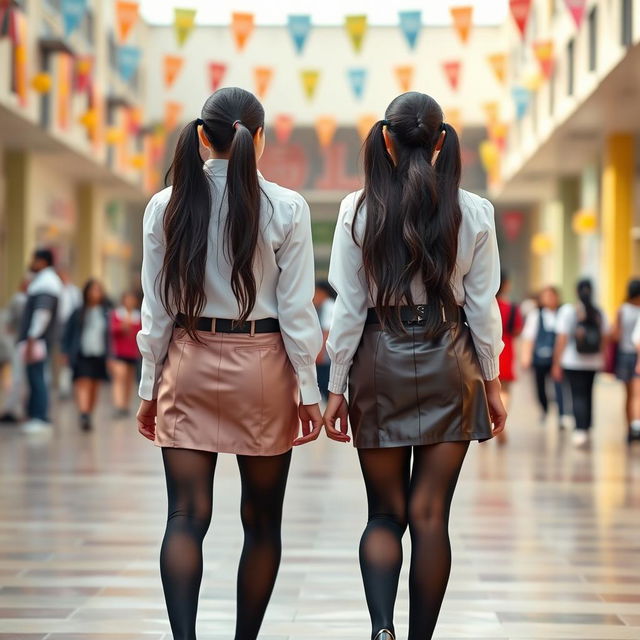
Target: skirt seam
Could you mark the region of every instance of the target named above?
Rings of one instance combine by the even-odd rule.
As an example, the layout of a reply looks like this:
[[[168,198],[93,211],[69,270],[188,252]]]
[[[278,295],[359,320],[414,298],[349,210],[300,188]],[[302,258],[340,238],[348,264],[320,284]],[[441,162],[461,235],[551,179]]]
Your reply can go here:
[[[222,363],[223,346],[225,339],[225,335],[224,332],[218,346],[218,365],[216,377],[217,384],[216,385],[216,406],[218,409],[216,412],[217,423],[216,428],[216,446],[220,440],[220,425],[221,419],[219,407],[220,407],[220,386],[219,382],[220,378],[220,371]]]
[[[460,324],[450,329],[450,335],[452,343],[452,347],[455,358],[456,364],[458,371],[459,376],[460,396],[460,402],[461,416],[464,416],[464,412],[465,408],[464,403],[465,398],[464,389],[464,378],[460,364],[459,356],[457,350],[456,331],[460,331]]]
[[[419,394],[418,374],[417,361],[416,363],[415,342],[416,338],[415,331],[415,327],[412,330],[412,351],[414,370],[414,384],[415,390],[417,411],[418,417],[418,432],[420,439],[422,436],[422,423],[421,406]]]
[[[265,425],[264,424],[264,379],[262,349],[258,350],[258,355],[260,366],[260,379],[261,401],[260,430],[259,428],[258,437],[259,439],[257,448],[261,453],[263,450],[263,434]]]
[[[180,356],[176,370],[175,384],[173,386],[173,398],[172,403],[174,407],[176,404],[176,399],[178,391],[178,387],[180,371],[185,348],[185,344],[181,344]],[[173,425],[171,442],[172,440],[172,446],[176,447],[175,446],[176,442],[176,435],[178,419],[177,411],[176,413]]]
[[[376,433],[378,445],[380,444],[380,428],[379,405],[377,401],[378,397],[377,376],[377,359],[379,347],[379,343],[383,332],[379,332],[375,344],[374,356],[373,361],[374,365],[373,376],[373,382],[374,390],[376,401]],[[354,439],[354,445],[355,443],[355,437]]]

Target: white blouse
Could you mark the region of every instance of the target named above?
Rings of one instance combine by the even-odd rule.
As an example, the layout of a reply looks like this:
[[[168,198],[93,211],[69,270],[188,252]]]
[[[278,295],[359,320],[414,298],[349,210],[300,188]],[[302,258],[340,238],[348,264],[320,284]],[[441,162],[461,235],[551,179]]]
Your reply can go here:
[[[488,381],[499,376],[499,355],[502,350],[502,323],[496,297],[500,282],[500,262],[496,238],[493,207],[490,202],[474,194],[460,190],[460,202],[462,218],[459,234],[457,263],[452,279],[452,287],[457,303],[464,308],[484,377]],[[348,374],[362,335],[368,308],[375,306],[375,292],[369,293],[364,272],[361,249],[353,240],[352,233],[356,204],[362,191],[360,191],[348,195],[342,202],[334,237],[329,274],[329,280],[338,295],[334,309],[333,321],[327,343],[327,349],[332,361],[329,388],[331,392],[339,394],[346,392]],[[415,303],[425,303],[428,295],[418,278],[411,287]],[[356,218],[356,237],[359,241],[364,234],[366,212],[364,206]]]
[[[248,320],[278,318],[286,351],[298,377],[302,403],[314,404],[320,401],[316,372],[315,361],[324,341],[312,300],[314,293],[314,261],[309,208],[303,197],[297,193],[267,181],[259,174],[260,186],[263,192],[260,231],[254,269],[258,288],[256,302]],[[170,186],[153,196],[146,208],[143,225],[143,250],[142,283],[144,295],[141,311],[142,329],[138,335],[138,343],[142,356],[142,372],[139,393],[142,398],[150,400],[156,397],[161,374],[174,324],[162,305],[158,277],[162,267],[165,249],[163,215],[171,193]],[[228,160],[216,159],[205,162],[204,169],[212,183],[211,196],[212,204],[205,281],[206,304],[202,313],[206,318],[235,319],[239,317],[239,308],[230,284],[232,267],[224,249],[224,228],[228,210],[225,189]]]

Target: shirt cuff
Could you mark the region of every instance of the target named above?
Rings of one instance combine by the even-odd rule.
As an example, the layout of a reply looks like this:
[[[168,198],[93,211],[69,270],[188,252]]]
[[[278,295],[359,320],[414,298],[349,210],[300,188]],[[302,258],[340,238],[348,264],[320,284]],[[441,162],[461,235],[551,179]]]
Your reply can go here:
[[[478,355],[483,378],[487,381],[491,381],[499,377],[499,357],[487,357]]]
[[[338,394],[345,394],[347,387],[347,381],[351,365],[352,364],[339,364],[332,362],[330,372],[330,378],[328,388],[331,393]]]
[[[296,372],[298,376],[301,400],[302,404],[307,405],[318,404],[321,400],[321,396],[318,385],[317,378],[317,372],[315,364],[298,368]]]
[[[162,371],[162,365],[157,365],[151,361],[143,359],[141,371],[141,378],[139,388],[139,394],[140,398],[150,401],[156,399]]]

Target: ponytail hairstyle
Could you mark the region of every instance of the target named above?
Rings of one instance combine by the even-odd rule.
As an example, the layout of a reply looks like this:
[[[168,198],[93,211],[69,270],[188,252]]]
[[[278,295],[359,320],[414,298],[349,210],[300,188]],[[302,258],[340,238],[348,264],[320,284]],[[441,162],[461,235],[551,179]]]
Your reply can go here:
[[[228,154],[229,161],[227,173],[226,192],[229,210],[224,230],[224,248],[232,266],[231,287],[237,301],[239,312],[238,323],[245,322],[255,305],[257,288],[253,265],[259,234],[261,196],[253,136],[264,126],[264,109],[256,97],[243,89],[233,87],[218,90],[209,97],[202,108],[201,117],[187,124],[179,137],[173,161],[167,173],[166,182],[171,178],[173,189],[164,215],[164,230],[166,249],[161,274],[163,307],[172,315],[179,312],[184,316],[184,326],[190,337],[197,340],[196,323],[206,304],[204,285],[208,246],[208,232],[212,205],[211,184],[199,151],[198,127],[202,125],[204,134],[218,154]]]
[[[382,325],[392,333],[405,333],[398,308],[395,313],[389,308],[401,305],[415,306],[410,285],[418,276],[427,291],[428,303],[425,308],[425,332],[432,337],[439,337],[448,327],[443,321],[443,313],[455,310],[456,302],[450,283],[456,264],[461,213],[458,193],[461,175],[461,155],[458,137],[453,127],[443,121],[443,112],[437,102],[428,95],[409,91],[395,98],[387,108],[385,118],[374,125],[364,144],[365,187],[356,207],[356,216],[366,206],[366,219],[364,235],[361,241],[364,269],[370,291],[375,290],[375,307]],[[387,150],[383,134],[385,126],[394,144],[396,164]],[[357,243],[354,224],[353,238]]]
[[[581,302],[584,308],[585,318],[588,322],[595,323],[599,323],[601,318],[600,313],[593,303],[593,286],[590,279],[583,279],[577,282],[576,290],[579,301]]]

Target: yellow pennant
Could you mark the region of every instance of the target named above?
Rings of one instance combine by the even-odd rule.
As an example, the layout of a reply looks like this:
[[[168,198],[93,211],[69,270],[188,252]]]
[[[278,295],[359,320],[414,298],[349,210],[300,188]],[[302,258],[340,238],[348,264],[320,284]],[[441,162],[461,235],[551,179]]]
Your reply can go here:
[[[533,235],[531,242],[531,250],[534,255],[539,256],[550,254],[554,247],[554,242],[552,237],[547,233],[540,232]]]
[[[320,72],[317,70],[306,69],[301,71],[301,77],[303,88],[306,96],[310,101],[314,97],[317,87],[320,75]]]
[[[31,85],[35,91],[41,94],[49,93],[52,87],[52,78],[50,74],[45,72],[41,72],[34,75],[31,81]]]
[[[194,9],[174,8],[174,31],[178,45],[179,47],[183,46],[193,30],[195,25],[196,10]]]
[[[413,81],[415,68],[414,65],[404,65],[396,67],[395,72],[398,83],[402,92],[406,92],[410,91]]]
[[[454,26],[462,42],[467,44],[472,26],[473,14],[473,6],[467,5],[463,6],[450,7],[450,11]]]
[[[489,126],[490,126],[499,120],[500,112],[500,103],[496,101],[490,101],[492,102],[487,102],[482,105],[484,111],[486,116],[486,120]]]
[[[335,117],[328,115],[320,116],[316,119],[315,125],[317,137],[320,144],[323,148],[327,147],[331,144],[337,128],[337,122]]]
[[[361,51],[363,42],[367,29],[367,15],[350,15],[345,17],[345,27],[350,38],[354,49],[357,53]]]

